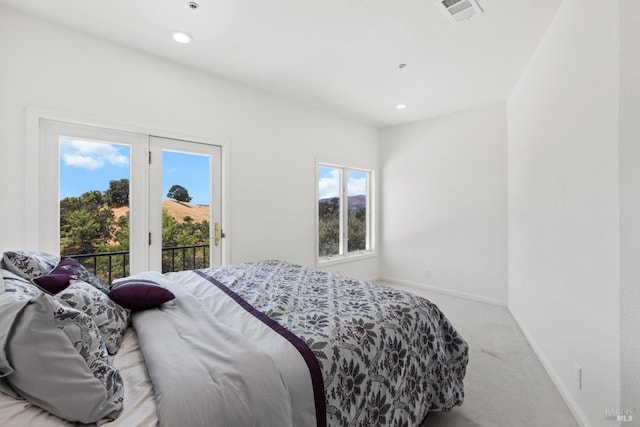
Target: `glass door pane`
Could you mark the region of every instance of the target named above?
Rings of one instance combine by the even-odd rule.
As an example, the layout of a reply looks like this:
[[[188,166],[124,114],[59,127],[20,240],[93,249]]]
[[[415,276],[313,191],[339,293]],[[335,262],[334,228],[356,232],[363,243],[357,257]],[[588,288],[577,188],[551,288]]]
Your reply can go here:
[[[129,275],[129,224],[130,166],[131,150],[129,146],[111,142],[60,136],[58,140],[59,158],[59,230],[60,254],[73,257],[84,265],[104,282],[109,283],[114,279]]]
[[[151,240],[149,256],[151,268],[165,272],[198,269],[220,265],[222,256],[221,191],[221,149],[216,146],[156,137],[150,137],[150,149],[152,156],[150,179],[150,222]]]
[[[211,158],[207,155],[162,150],[162,201],[161,205],[162,213],[162,272],[179,271],[210,267],[211,175]]]

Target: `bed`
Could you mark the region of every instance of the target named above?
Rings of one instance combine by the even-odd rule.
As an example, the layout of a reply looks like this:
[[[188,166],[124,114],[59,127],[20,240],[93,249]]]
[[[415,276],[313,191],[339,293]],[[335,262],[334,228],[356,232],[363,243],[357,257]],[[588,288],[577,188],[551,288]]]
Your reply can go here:
[[[5,252],[0,277],[0,340],[5,347],[0,362],[0,425],[68,426],[80,423],[113,426],[213,426],[418,426],[430,411],[449,411],[463,402],[468,345],[436,305],[410,293],[280,261],[263,261],[166,274],[148,272],[122,279],[107,287],[75,262],[35,252]],[[60,342],[60,360],[43,354],[51,348],[29,347],[30,343],[43,341],[28,336],[36,332]],[[60,376],[71,360],[85,371],[76,379],[76,371]],[[28,323],[47,329],[34,332],[23,324]],[[90,383],[93,391],[77,390]],[[92,307],[94,297],[102,302]]]

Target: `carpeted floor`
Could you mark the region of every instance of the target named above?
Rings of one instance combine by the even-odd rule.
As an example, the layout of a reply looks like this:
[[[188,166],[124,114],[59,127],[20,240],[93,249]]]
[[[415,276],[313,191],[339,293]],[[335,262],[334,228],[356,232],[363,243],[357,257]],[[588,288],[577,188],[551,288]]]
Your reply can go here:
[[[506,308],[428,291],[387,283],[380,283],[419,294],[435,303],[449,319],[470,346],[470,359],[465,380],[465,403],[448,413],[431,413],[420,427],[578,427],[575,419],[510,314]]]

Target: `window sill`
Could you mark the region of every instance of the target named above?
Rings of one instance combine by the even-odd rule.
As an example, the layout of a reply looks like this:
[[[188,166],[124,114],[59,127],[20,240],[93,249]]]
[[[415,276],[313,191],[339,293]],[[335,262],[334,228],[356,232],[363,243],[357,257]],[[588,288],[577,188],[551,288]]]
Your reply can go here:
[[[316,265],[318,268],[332,265],[345,263],[355,261],[377,257],[376,253],[369,251],[370,252],[365,252],[347,255],[337,256],[326,258],[318,259]]]

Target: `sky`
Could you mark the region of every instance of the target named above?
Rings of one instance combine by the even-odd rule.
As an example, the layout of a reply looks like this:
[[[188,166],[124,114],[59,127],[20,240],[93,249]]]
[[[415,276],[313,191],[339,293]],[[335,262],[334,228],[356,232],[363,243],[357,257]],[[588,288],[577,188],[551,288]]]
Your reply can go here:
[[[318,181],[319,199],[338,197],[340,188],[340,169],[324,166],[318,166]],[[367,183],[366,178],[367,174],[364,172],[349,170],[347,174],[347,190],[348,196],[362,195],[366,194]]]
[[[103,192],[109,188],[109,182],[113,180],[130,179],[130,150],[129,146],[100,142],[88,141],[65,138],[60,138],[60,199],[67,197],[76,197],[88,191],[98,190]],[[210,205],[209,184],[209,160],[207,156],[164,151],[162,165],[162,195],[164,200],[172,184],[177,184],[187,189],[192,199],[191,204]]]
[[[79,196],[87,191],[98,190],[103,192],[109,188],[109,182],[113,180],[130,179],[130,146],[108,143],[65,138],[60,138],[60,199]],[[180,185],[187,189],[192,199],[191,204],[210,205],[209,184],[209,162],[207,156],[167,151],[163,151],[162,168],[163,172],[162,195],[164,200],[171,186],[175,184]],[[338,197],[340,185],[339,169],[326,166],[318,166],[318,177],[319,199]],[[348,196],[366,194],[366,172],[349,170],[347,174],[347,186]]]

